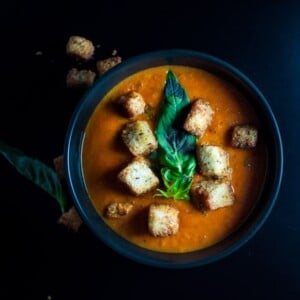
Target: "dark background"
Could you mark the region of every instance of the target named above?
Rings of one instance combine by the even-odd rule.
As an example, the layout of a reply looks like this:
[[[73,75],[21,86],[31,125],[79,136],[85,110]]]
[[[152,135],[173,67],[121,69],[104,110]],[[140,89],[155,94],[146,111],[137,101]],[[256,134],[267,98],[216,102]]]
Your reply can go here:
[[[65,77],[69,68],[78,64],[66,57],[65,48],[68,37],[75,34],[85,36],[101,47],[97,48],[95,58],[108,57],[115,48],[124,59],[153,50],[172,48],[185,48],[210,53],[234,65],[254,81],[269,101],[281,130],[285,154],[285,168],[281,190],[274,209],[262,229],[240,250],[224,259],[207,266],[185,270],[162,270],[141,265],[120,256],[105,246],[84,225],[76,235],[56,223],[61,213],[54,199],[21,176],[0,156],[1,234],[1,299],[51,299],[85,299],[152,299],[156,298],[181,299],[197,298],[210,299],[300,299],[300,230],[299,173],[300,87],[300,1],[182,1],[178,2],[146,1],[133,4],[127,1],[67,2],[30,1],[2,2],[0,11],[1,39],[1,79],[0,138],[14,146],[52,166],[52,159],[62,153],[65,135],[69,120],[76,105],[83,94],[83,90],[68,90],[65,85]],[[95,59],[88,65],[94,68]]]

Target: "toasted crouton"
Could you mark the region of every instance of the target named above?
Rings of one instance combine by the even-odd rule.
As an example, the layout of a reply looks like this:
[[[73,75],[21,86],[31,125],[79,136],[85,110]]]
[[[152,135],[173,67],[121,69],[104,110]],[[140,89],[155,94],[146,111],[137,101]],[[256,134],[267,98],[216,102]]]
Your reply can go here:
[[[96,62],[96,67],[98,71],[99,75],[100,76],[107,72],[109,70],[114,67],[118,64],[122,62],[122,58],[119,56],[114,56],[106,59],[100,60]]]
[[[201,137],[204,133],[207,128],[210,124],[211,123],[214,112],[208,103],[198,99],[192,103],[191,109],[184,123],[183,128],[187,131],[194,135]]]
[[[131,192],[135,195],[140,195],[149,191],[155,188],[159,184],[159,180],[157,176],[153,172],[149,166],[148,160],[142,157],[137,157],[126,167],[121,171],[118,175],[119,180],[125,184]]]
[[[67,87],[89,87],[93,85],[96,75],[96,73],[90,70],[79,70],[75,68],[73,68],[69,70],[69,71],[66,78],[66,83]]]
[[[253,148],[256,146],[258,137],[258,133],[257,129],[253,126],[249,125],[235,125],[233,129],[232,134],[232,138],[231,143],[233,147],[242,148]]]
[[[95,48],[92,42],[89,40],[83,37],[79,36],[71,36],[68,41],[66,47],[66,51],[67,55],[86,61],[92,58],[93,54],[94,54]]]
[[[229,166],[229,154],[224,150],[221,147],[209,145],[198,145],[196,151],[198,164],[199,164],[201,174],[205,176],[214,177],[218,178],[230,176],[231,174],[231,170]]]
[[[234,197],[232,185],[228,182],[224,182],[217,180],[208,180],[206,181],[202,181],[193,183],[190,190],[190,193],[192,201],[198,209],[205,210],[214,210],[222,207],[231,206],[234,202]]]
[[[128,202],[124,203],[121,203],[115,202],[108,205],[106,211],[106,216],[109,218],[120,218],[127,215],[131,210],[133,208],[133,204]]]
[[[118,101],[119,103],[122,107],[128,117],[131,118],[135,117],[143,113],[144,113],[146,104],[144,100],[142,95],[139,93],[134,91],[130,91],[130,92],[126,94],[121,96]]]
[[[158,237],[163,237],[173,235],[177,233],[179,228],[179,210],[174,207],[166,204],[151,204],[149,209],[148,222],[148,227],[149,231],[153,236]]]
[[[123,130],[121,135],[124,142],[132,154],[136,156],[142,155],[146,155],[157,149],[158,145],[155,137],[147,121],[138,120],[138,121],[133,122],[126,124]]]

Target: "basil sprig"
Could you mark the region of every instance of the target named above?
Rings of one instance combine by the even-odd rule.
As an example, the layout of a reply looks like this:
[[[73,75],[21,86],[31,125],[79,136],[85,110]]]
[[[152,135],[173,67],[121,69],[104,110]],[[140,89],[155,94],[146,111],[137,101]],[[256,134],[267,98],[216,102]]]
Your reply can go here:
[[[173,198],[177,200],[189,200],[189,192],[196,166],[195,152],[196,142],[196,137],[188,133],[182,128],[182,124],[187,114],[186,109],[190,106],[190,101],[185,89],[181,87],[176,77],[172,71],[168,71],[166,81],[164,92],[165,97],[163,101],[157,126],[155,132],[159,147],[158,146],[157,155],[160,167],[160,172],[164,185],[164,189],[159,189],[156,195],[168,198]]]
[[[31,158],[27,156],[21,151],[8,145],[4,142],[0,140],[0,153],[15,167],[18,172],[34,183],[52,196],[56,199],[60,207],[62,213],[64,213],[68,208],[67,194],[64,189],[55,171],[40,161],[36,159]]]

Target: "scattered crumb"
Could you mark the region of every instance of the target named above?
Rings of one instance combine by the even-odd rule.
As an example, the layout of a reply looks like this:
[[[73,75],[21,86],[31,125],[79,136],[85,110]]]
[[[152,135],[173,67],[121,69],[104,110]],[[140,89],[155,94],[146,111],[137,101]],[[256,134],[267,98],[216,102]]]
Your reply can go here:
[[[93,85],[96,75],[96,73],[90,70],[79,70],[75,68],[73,68],[69,70],[69,71],[66,78],[66,83],[67,87],[73,88],[78,87],[89,87]]]
[[[114,67],[118,64],[122,62],[122,58],[119,56],[114,56],[105,59],[99,60],[96,63],[96,67],[99,73],[99,76],[101,76],[109,70]]]
[[[73,205],[70,209],[59,218],[58,223],[59,224],[66,226],[69,230],[76,232],[78,231],[83,222],[76,210],[74,206]]]
[[[117,50],[115,48],[112,52],[112,56],[116,56],[117,54]]]

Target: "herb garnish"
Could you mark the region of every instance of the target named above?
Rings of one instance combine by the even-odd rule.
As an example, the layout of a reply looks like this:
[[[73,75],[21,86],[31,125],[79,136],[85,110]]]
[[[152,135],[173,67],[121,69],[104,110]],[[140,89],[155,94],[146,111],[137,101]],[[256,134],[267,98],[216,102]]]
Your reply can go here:
[[[186,116],[186,108],[190,106],[190,101],[185,89],[181,87],[176,77],[172,71],[168,71],[166,81],[164,92],[165,96],[161,109],[159,120],[155,132],[159,147],[157,151],[157,155],[160,166],[160,172],[164,184],[165,190],[159,189],[156,195],[168,198],[173,198],[177,200],[189,200],[189,191],[196,166],[196,161],[194,152],[196,145],[196,137],[185,131],[182,127],[182,121]]]
[[[62,214],[68,209],[67,194],[64,189],[55,171],[40,161],[36,159],[31,158],[27,156],[21,151],[8,145],[4,142],[0,140],[0,153],[15,167],[18,172],[34,183],[55,198],[60,206]]]

